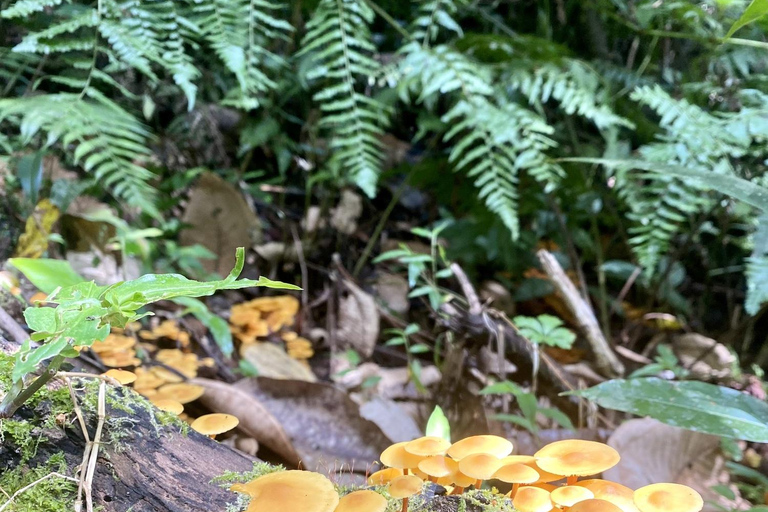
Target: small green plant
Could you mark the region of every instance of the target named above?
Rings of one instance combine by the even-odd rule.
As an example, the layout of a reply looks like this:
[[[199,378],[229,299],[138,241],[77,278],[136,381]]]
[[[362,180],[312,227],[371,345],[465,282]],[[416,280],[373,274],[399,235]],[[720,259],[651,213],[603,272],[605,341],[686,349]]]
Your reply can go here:
[[[496,414],[494,418],[501,421],[511,422],[524,428],[533,434],[538,436],[539,428],[536,419],[537,415],[540,414],[554,421],[564,428],[572,430],[574,427],[569,418],[561,411],[555,408],[540,406],[536,397],[533,393],[524,389],[516,383],[509,381],[502,381],[490,385],[479,392],[484,395],[510,395],[514,396],[517,402],[521,414]]]
[[[512,321],[517,328],[519,333],[537,345],[545,345],[569,350],[577,337],[573,332],[563,326],[563,322],[558,318],[551,315],[544,314],[536,317],[517,316]]]
[[[17,353],[11,377],[12,384],[0,406],[0,417],[9,417],[54,375],[68,357],[76,357],[80,354],[74,347],[87,347],[106,338],[112,326],[122,327],[152,313],[140,313],[140,309],[154,302],[182,297],[198,297],[210,295],[220,290],[237,289],[254,286],[296,290],[296,286],[275,281],[262,277],[257,280],[237,279],[244,265],[244,249],[238,248],[235,267],[225,279],[219,281],[203,282],[194,281],[177,274],[148,274],[135,280],[121,282],[108,286],[99,286],[92,282],[82,282],[54,290],[45,301],[58,305],[54,307],[30,307],[23,312],[28,325],[33,332]],[[43,363],[50,360],[43,374],[25,388],[25,378],[32,373]],[[42,342],[38,347],[35,342]]]
[[[658,355],[654,358],[654,362],[640,368],[629,375],[630,379],[635,378],[653,376],[657,376],[665,374],[671,374],[677,379],[684,379],[691,372],[681,366],[677,357],[669,346],[661,345],[657,349]]]
[[[403,329],[394,328],[385,330],[384,333],[392,337],[384,344],[388,346],[404,346],[406,355],[408,362],[408,371],[416,386],[420,392],[427,392],[420,380],[421,370],[421,363],[414,356],[415,354],[426,353],[431,350],[429,346],[423,343],[417,343],[413,344],[410,340],[410,337],[419,332],[418,324],[410,323]]]

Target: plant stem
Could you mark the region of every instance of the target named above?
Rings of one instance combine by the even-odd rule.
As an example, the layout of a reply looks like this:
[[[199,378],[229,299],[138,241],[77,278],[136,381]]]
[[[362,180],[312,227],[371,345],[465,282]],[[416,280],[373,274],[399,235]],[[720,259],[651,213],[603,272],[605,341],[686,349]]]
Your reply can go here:
[[[0,405],[0,418],[8,418],[12,416],[19,407],[20,407],[38,391],[43,386],[55,376],[59,368],[65,359],[63,355],[55,356],[44,373],[39,376],[24,390],[22,381],[13,384],[14,385]]]

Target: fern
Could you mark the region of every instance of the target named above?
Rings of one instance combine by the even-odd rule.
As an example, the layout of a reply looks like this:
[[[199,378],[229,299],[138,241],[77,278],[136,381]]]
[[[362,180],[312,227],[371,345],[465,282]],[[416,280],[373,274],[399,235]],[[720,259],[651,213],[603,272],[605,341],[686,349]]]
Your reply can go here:
[[[737,114],[714,115],[684,100],[676,100],[658,86],[637,88],[631,95],[632,99],[655,110],[660,117],[660,125],[665,131],[657,142],[640,147],[639,152],[645,160],[684,165],[693,165],[711,169],[715,172],[732,173],[730,158],[738,158],[747,154],[756,133],[751,134],[748,126],[754,113],[748,108]],[[641,266],[651,275],[655,272],[661,257],[667,252],[674,237],[683,230],[692,215],[713,208],[715,198],[713,194],[704,192],[693,183],[657,173],[642,174],[643,184],[639,187],[632,174],[622,172],[617,175],[620,192],[631,209],[630,218],[635,224],[630,231],[632,244]]]
[[[568,59],[562,64],[549,62],[539,63],[525,63],[511,67],[502,79],[507,86],[510,92],[518,91],[525,95],[531,105],[541,108],[542,104],[552,99],[556,100],[566,115],[578,115],[591,121],[600,129],[607,129],[613,127],[621,127],[634,128],[631,122],[615,114],[607,104],[608,90],[601,86],[600,78],[597,73],[580,60]]]
[[[371,81],[380,71],[380,65],[370,56],[377,51],[371,40],[369,25],[372,21],[374,13],[363,0],[321,0],[312,18],[308,23],[300,55],[311,55],[316,67],[307,73],[307,79],[322,83],[321,89],[313,95],[314,101],[318,103],[323,114],[320,127],[329,131],[331,135],[330,146],[333,162],[370,197],[374,197],[382,158],[380,138],[387,111],[382,104],[358,91],[359,83]]]
[[[80,165],[113,191],[117,197],[124,200],[130,205],[141,209],[154,216],[159,217],[154,201],[156,193],[149,183],[153,175],[135,162],[147,159],[150,153],[146,143],[149,135],[146,129],[129,114],[113,103],[100,100],[85,99],[75,94],[51,94],[0,100],[0,121],[5,120],[18,124],[25,144],[31,143],[33,138],[39,134],[44,135],[45,145],[49,146],[57,142],[65,149],[71,152],[74,163]]]
[[[278,13],[283,7],[279,4],[261,0],[194,0],[195,21],[201,29],[202,35],[228,69],[236,78],[238,87],[228,95],[224,103],[248,110],[258,108],[261,104],[263,96],[275,89],[276,83],[268,74],[267,67],[285,66],[285,60],[265,47],[270,41],[286,39],[292,28],[290,24],[278,18]]]

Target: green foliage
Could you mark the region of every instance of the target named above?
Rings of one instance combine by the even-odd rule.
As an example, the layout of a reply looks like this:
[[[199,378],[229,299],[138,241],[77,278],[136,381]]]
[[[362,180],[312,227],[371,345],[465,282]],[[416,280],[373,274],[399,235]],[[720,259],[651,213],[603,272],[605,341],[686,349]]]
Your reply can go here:
[[[544,345],[558,347],[567,350],[571,348],[576,336],[573,332],[563,326],[563,322],[558,318],[551,315],[544,314],[536,317],[517,316],[512,320],[521,335],[538,345]]]
[[[603,407],[632,413],[641,416],[649,416],[667,424],[699,432],[731,438],[757,442],[768,442],[768,404],[744,393],[730,388],[694,381],[673,382],[656,378],[612,380],[586,390],[569,392],[593,401]]]
[[[424,435],[443,438],[447,441],[451,442],[450,425],[441,407],[436,405],[427,422]]]
[[[664,372],[671,373],[676,378],[681,379],[686,377],[689,371],[683,368],[671,348],[665,345],[660,345],[657,350],[658,354],[654,359],[654,362],[646,365],[631,373],[628,378],[635,378],[653,376],[658,376]]]
[[[182,314],[192,314],[204,325],[208,328],[215,341],[223,353],[227,357],[231,357],[234,351],[234,346],[229,325],[224,319],[212,313],[202,301],[189,297],[176,297],[173,301],[187,308]]]
[[[71,266],[67,261],[43,258],[36,259],[30,258],[13,258],[8,261],[12,266],[19,270],[29,281],[41,291],[47,294],[52,293],[56,288],[73,286],[83,281],[83,279]]]
[[[750,4],[742,15],[731,27],[725,37],[730,37],[741,28],[762,18],[768,15],[768,0],[752,0]]]
[[[510,381],[502,381],[485,387],[479,394],[486,395],[511,395],[516,399],[520,414],[494,414],[495,419],[513,423],[524,428],[536,436],[539,430],[537,419],[537,415],[541,415],[552,420],[565,429],[573,430],[574,426],[566,414],[555,408],[539,406],[537,396]]]
[[[3,471],[0,475],[0,486],[6,493],[5,498],[26,487],[31,486],[28,490],[18,495],[15,499],[13,504],[6,509],[12,512],[66,512],[72,510],[77,492],[77,481],[63,479],[58,475],[68,475],[69,473],[64,453],[60,452],[51,456],[48,461],[32,468],[21,466]],[[0,506],[4,506],[6,501],[0,501]]]
[[[46,301],[57,304],[57,308],[27,308],[24,313],[28,325],[33,332],[30,339],[25,342],[17,354],[12,376],[13,382],[21,382],[25,376],[35,370],[41,362],[58,356],[75,357],[79,354],[73,346],[89,346],[98,341],[104,340],[109,333],[111,326],[121,327],[146,315],[137,311],[143,307],[154,302],[182,297],[197,297],[210,295],[220,290],[237,289],[254,286],[263,286],[281,289],[298,289],[294,286],[270,280],[263,277],[256,281],[247,279],[236,280],[243,267],[244,253],[242,248],[238,250],[236,266],[224,281],[196,282],[175,274],[149,274],[132,281],[121,282],[110,286],[98,286],[92,282],[85,282],[62,288],[49,296]],[[29,341],[45,341],[42,345],[34,349]]]
[[[315,67],[307,73],[307,80],[319,82],[322,86],[313,96],[324,115],[319,125],[331,133],[330,147],[333,152],[334,165],[340,166],[349,178],[371,197],[375,196],[381,161],[381,144],[379,140],[386,111],[382,104],[358,91],[360,84],[371,80],[379,71],[380,66],[372,56],[377,50],[372,41],[369,26],[373,19],[374,13],[364,0],[321,0],[314,15],[308,24],[301,54],[308,54]]]

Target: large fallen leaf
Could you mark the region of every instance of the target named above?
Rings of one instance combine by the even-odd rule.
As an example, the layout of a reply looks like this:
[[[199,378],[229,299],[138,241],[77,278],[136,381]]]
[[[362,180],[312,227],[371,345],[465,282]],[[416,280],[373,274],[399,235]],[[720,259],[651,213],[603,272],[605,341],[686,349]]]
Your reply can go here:
[[[205,406],[215,412],[230,414],[237,417],[240,422],[237,428],[268,448],[291,464],[298,465],[300,458],[288,435],[279,422],[269,411],[253,394],[235,386],[222,382],[200,378],[189,381],[205,388],[205,392],[200,400]]]
[[[621,461],[614,467],[602,474],[605,479],[615,481],[634,489],[653,483],[663,482],[680,483],[694,488],[704,497],[705,501],[715,501],[729,510],[743,506],[745,501],[738,499],[729,502],[710,489],[713,485],[728,485],[729,481],[728,473],[724,467],[724,461],[719,453],[720,439],[716,436],[704,434],[666,425],[652,419],[632,419],[618,427],[608,439],[608,444],[621,453]],[[707,502],[704,510],[713,512],[720,509]]]
[[[182,221],[191,226],[180,233],[181,246],[200,244],[216,255],[216,259],[200,261],[207,271],[225,275],[234,264],[233,255],[237,247],[244,246],[248,247],[260,241],[261,227],[259,220],[248,206],[241,193],[233,186],[212,173],[205,173],[200,178],[197,184],[193,189]]]
[[[374,298],[350,281],[344,281],[344,285],[349,294],[340,300],[339,311],[339,328],[337,334],[338,339],[346,346],[350,346],[366,359],[372,355],[379,333],[380,320],[378,309]]]
[[[275,380],[261,377],[242,380],[233,385],[251,395],[281,423],[301,458],[303,467],[310,470],[326,471],[330,468],[345,467],[354,472],[365,472],[391,442],[376,424],[361,417],[358,406],[342,391],[331,385],[294,380]]]
[[[17,245],[14,256],[22,258],[40,258],[48,248],[49,238],[52,232],[53,227],[60,217],[60,213],[57,207],[48,199],[42,199],[35,207],[34,212],[26,219],[25,231],[21,236]]]
[[[272,343],[266,342],[256,342],[258,343],[247,344],[242,347],[240,351],[242,358],[249,362],[258,372],[259,376],[277,379],[293,379],[314,382],[318,380],[309,368],[297,360],[292,358],[280,347]]]
[[[412,440],[423,435],[415,421],[404,408],[400,406],[397,402],[377,396],[360,405],[360,413],[362,417],[376,424],[389,439],[394,442],[400,442]]]
[[[696,381],[672,382],[657,378],[637,378],[626,380],[618,379],[605,382],[589,389],[565,393],[578,395],[593,401],[603,407],[632,413],[641,416],[649,416],[669,425],[685,428],[693,431],[756,442],[768,442],[768,404],[737,390]]]

